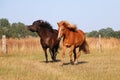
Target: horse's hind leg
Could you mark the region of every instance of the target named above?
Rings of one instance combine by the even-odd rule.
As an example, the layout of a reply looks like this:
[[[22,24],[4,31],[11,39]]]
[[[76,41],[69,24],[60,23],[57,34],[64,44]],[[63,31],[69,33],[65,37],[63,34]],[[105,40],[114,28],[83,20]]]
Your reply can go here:
[[[74,62],[76,59],[76,47],[73,51],[74,55]]]
[[[46,59],[46,63],[48,63],[48,57],[47,52],[47,48],[43,48],[45,55]]]
[[[52,49],[50,47],[49,51],[51,56],[52,61],[54,61],[54,53]]]
[[[55,47],[53,51],[54,53],[54,61],[58,61],[56,59],[57,53],[57,49]]]
[[[55,48],[53,48],[52,51],[52,57],[53,61],[56,61],[56,55]]]
[[[78,64],[78,60],[81,54],[80,50],[81,52],[81,48],[79,46],[79,51],[78,51],[76,59],[74,63],[74,64]]]
[[[52,61],[56,61],[56,53],[54,52],[56,52],[55,48],[49,48],[49,50],[51,57]]]

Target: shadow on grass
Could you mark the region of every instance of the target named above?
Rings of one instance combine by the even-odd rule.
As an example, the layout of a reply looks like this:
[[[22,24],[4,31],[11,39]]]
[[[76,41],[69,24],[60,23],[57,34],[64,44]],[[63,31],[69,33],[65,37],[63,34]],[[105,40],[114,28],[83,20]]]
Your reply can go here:
[[[51,60],[47,62],[45,61],[40,61],[40,63],[56,63],[62,61],[58,59],[55,61],[53,61]]]
[[[71,62],[66,63],[62,63],[64,64],[60,66],[72,65],[76,65],[85,64],[89,62],[87,61],[81,61],[79,62],[77,63],[79,64],[69,63]],[[40,63],[47,63],[45,64],[50,63],[54,63],[61,62],[61,60],[56,60],[55,62],[51,61],[45,62],[47,61],[40,61]]]
[[[81,61],[79,62],[77,63],[79,64],[69,63],[71,62],[65,63],[62,64],[64,65],[76,65],[88,63],[87,61]]]

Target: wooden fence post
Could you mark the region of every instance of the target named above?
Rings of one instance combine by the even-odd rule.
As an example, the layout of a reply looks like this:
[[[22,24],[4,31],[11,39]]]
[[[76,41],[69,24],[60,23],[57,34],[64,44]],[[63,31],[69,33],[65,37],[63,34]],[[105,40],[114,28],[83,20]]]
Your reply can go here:
[[[98,50],[100,54],[101,52],[101,35],[99,34],[98,46]]]
[[[7,52],[6,45],[6,36],[4,35],[2,35],[2,52],[5,53]]]

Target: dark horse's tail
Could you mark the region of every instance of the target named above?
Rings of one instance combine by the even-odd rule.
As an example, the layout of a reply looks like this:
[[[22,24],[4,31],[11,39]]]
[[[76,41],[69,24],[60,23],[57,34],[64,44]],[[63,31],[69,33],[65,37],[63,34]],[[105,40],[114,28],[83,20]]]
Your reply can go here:
[[[88,53],[90,53],[89,46],[86,40],[86,38],[81,46],[81,50],[82,48],[83,52]]]

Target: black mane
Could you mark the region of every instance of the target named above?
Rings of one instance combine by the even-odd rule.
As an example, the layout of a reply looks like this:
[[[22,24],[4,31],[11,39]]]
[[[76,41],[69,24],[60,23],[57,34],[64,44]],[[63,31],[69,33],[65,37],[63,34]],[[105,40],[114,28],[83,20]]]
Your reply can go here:
[[[40,22],[40,27],[48,29],[53,32],[53,29],[51,25],[49,25],[51,24],[46,21],[40,20],[41,24]]]

